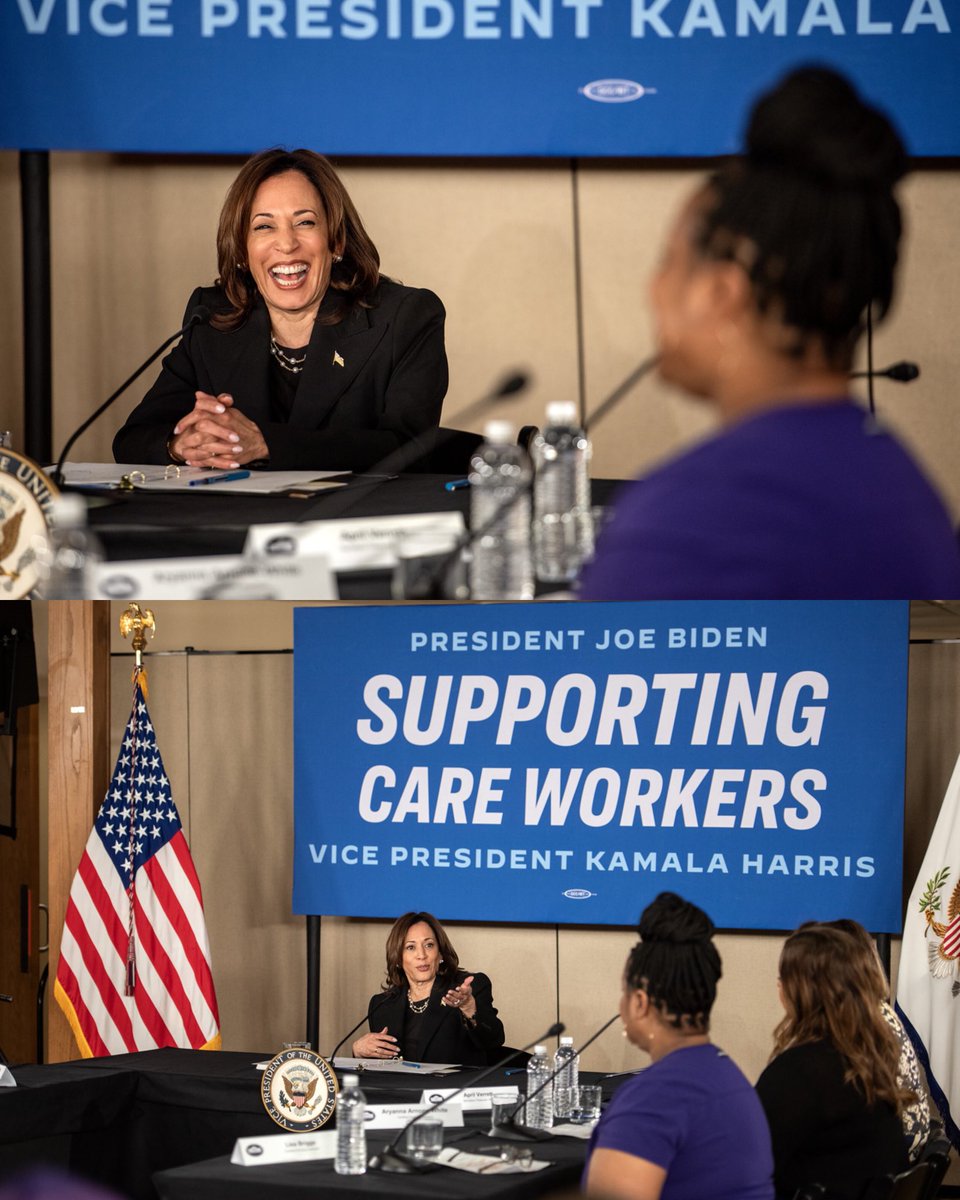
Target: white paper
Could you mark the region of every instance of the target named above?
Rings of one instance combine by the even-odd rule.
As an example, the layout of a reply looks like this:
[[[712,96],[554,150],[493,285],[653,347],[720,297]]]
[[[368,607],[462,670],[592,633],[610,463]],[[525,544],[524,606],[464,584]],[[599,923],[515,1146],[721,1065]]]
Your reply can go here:
[[[296,558],[250,559],[234,555],[219,555],[104,562],[94,572],[90,598],[163,600],[208,599],[320,600],[338,598],[337,584],[328,561],[322,556],[304,555]]]
[[[365,1129],[401,1129],[415,1117],[427,1111],[430,1105],[418,1103],[411,1104],[366,1105],[364,1117]],[[464,1127],[463,1108],[458,1104],[438,1106],[431,1114],[440,1118],[444,1127]]]
[[[461,512],[444,512],[368,518],[349,518],[251,526],[244,549],[246,555],[261,555],[265,557],[294,556],[308,553],[325,555],[329,560],[334,571],[391,568],[396,562],[400,545],[404,539],[413,536],[435,536],[446,539],[452,547],[464,531],[464,520]]]
[[[518,1174],[541,1170],[550,1165],[548,1162],[533,1159],[529,1164],[523,1166],[516,1162],[503,1161],[498,1157],[467,1152],[453,1147],[444,1147],[434,1161],[456,1169],[478,1174]]]
[[[461,1064],[419,1063],[398,1059],[364,1059],[348,1057],[338,1057],[333,1060],[333,1067],[342,1070],[425,1075],[451,1073],[460,1069]]]
[[[135,491],[183,491],[204,494],[210,493],[273,494],[320,480],[324,489],[344,486],[346,483],[330,483],[329,479],[345,472],[309,470],[289,471],[272,471],[250,470],[248,478],[192,487],[191,481],[230,473],[228,469],[214,469],[190,467],[180,467],[179,476],[164,477],[165,467],[155,464],[67,463],[63,467],[65,483],[78,487],[118,487],[122,477],[138,471],[145,477],[135,483]]]
[[[232,1164],[246,1166],[316,1160],[333,1160],[336,1150],[336,1130],[322,1130],[300,1134],[283,1134],[237,1138],[230,1160]]]
[[[459,1102],[464,1111],[481,1111],[490,1110],[493,1103],[510,1103],[519,1100],[519,1088],[515,1085],[509,1086],[478,1088],[468,1088],[462,1094]],[[421,1104],[433,1104],[456,1093],[456,1089],[433,1088],[424,1090],[421,1096]]]
[[[9,1068],[0,1064],[0,1086],[7,1087],[17,1087],[15,1078]]]

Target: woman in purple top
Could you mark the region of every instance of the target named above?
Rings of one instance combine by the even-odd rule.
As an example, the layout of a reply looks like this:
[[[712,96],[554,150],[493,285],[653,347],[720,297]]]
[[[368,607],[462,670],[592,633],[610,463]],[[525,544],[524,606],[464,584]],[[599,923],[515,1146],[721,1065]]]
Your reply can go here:
[[[894,437],[848,396],[848,377],[869,308],[879,321],[890,307],[902,224],[894,186],[906,171],[905,149],[885,116],[865,103],[842,77],[824,68],[795,70],[758,102],[751,115],[744,154],[719,170],[686,204],[669,239],[650,291],[662,378],[715,407],[722,431],[623,491],[580,584],[585,599],[716,598],[927,598],[960,596],[960,551],[944,506],[914,461]]]
[[[640,916],[639,941],[626,961],[620,1007],[625,1037],[650,1056],[652,1065],[618,1089],[592,1135],[583,1177],[583,1190],[589,1195],[647,1200],[773,1200],[773,1161],[767,1124],[756,1093],[735,1064],[709,1039],[709,1018],[721,972],[720,958],[712,941],[713,924],[703,911],[672,893],[661,893]]]

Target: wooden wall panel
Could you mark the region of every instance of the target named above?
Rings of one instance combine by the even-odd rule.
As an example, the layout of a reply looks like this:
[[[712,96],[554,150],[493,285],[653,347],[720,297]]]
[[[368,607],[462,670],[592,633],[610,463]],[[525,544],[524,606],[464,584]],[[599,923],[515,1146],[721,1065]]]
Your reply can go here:
[[[109,745],[109,605],[105,602],[55,601],[47,604],[49,624],[48,673],[48,898],[50,918],[50,980],[47,1061],[59,1061],[80,1057],[71,1030],[51,996],[69,890],[110,776]]]

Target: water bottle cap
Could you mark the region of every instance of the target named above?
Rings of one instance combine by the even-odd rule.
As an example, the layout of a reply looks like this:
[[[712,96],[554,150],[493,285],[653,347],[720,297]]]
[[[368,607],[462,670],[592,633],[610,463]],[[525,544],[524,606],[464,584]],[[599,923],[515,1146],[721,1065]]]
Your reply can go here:
[[[560,1045],[565,1046],[573,1046],[573,1036],[560,1036]]]
[[[343,1088],[357,1087],[359,1083],[359,1076],[356,1074],[350,1073],[343,1075]]]
[[[51,522],[54,527],[60,529],[69,529],[83,527],[86,523],[86,505],[83,497],[75,493],[65,493],[53,498],[51,506]]]
[[[500,445],[508,445],[514,443],[516,436],[516,429],[512,422],[500,419],[487,421],[484,430],[484,437],[487,442]]]
[[[545,1045],[537,1044],[534,1048],[534,1055],[545,1055],[547,1051]]]
[[[550,401],[546,409],[546,417],[549,425],[572,426],[577,422],[577,408],[575,403],[571,401]]]

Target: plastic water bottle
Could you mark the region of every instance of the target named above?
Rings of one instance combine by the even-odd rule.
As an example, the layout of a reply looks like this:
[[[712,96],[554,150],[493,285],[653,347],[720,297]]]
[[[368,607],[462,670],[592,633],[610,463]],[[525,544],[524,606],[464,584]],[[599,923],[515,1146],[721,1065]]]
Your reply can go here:
[[[537,1044],[527,1066],[526,1096],[533,1098],[523,1106],[523,1124],[533,1129],[551,1130],[553,1122],[553,1086],[547,1083],[551,1075],[551,1065],[545,1045]]]
[[[470,568],[470,589],[472,600],[524,600],[533,598],[534,588],[530,539],[530,487],[532,469],[528,456],[515,442],[515,430],[508,421],[490,421],[485,428],[485,441],[472,456],[469,477],[471,488],[471,530],[477,537],[473,544]]]
[[[366,1136],[364,1115],[367,1101],[359,1086],[357,1074],[344,1074],[343,1085],[336,1104],[336,1151],[334,1164],[336,1173],[343,1175],[363,1175],[367,1169]]]
[[[86,506],[82,497],[73,493],[66,493],[53,500],[46,549],[40,556],[38,573],[44,598],[58,600],[85,599],[93,595],[93,571],[103,561],[104,553],[98,538],[86,526]]]
[[[559,1119],[569,1117],[576,1105],[576,1092],[579,1076],[579,1055],[575,1052],[572,1036],[562,1036],[554,1057],[554,1102],[553,1106],[554,1116]]]
[[[590,444],[577,419],[576,406],[570,402],[551,402],[546,409],[547,424],[534,438],[532,449],[536,471],[534,490],[534,548],[536,576],[543,581],[562,582],[574,579],[584,561],[592,555],[594,540],[589,472]]]

